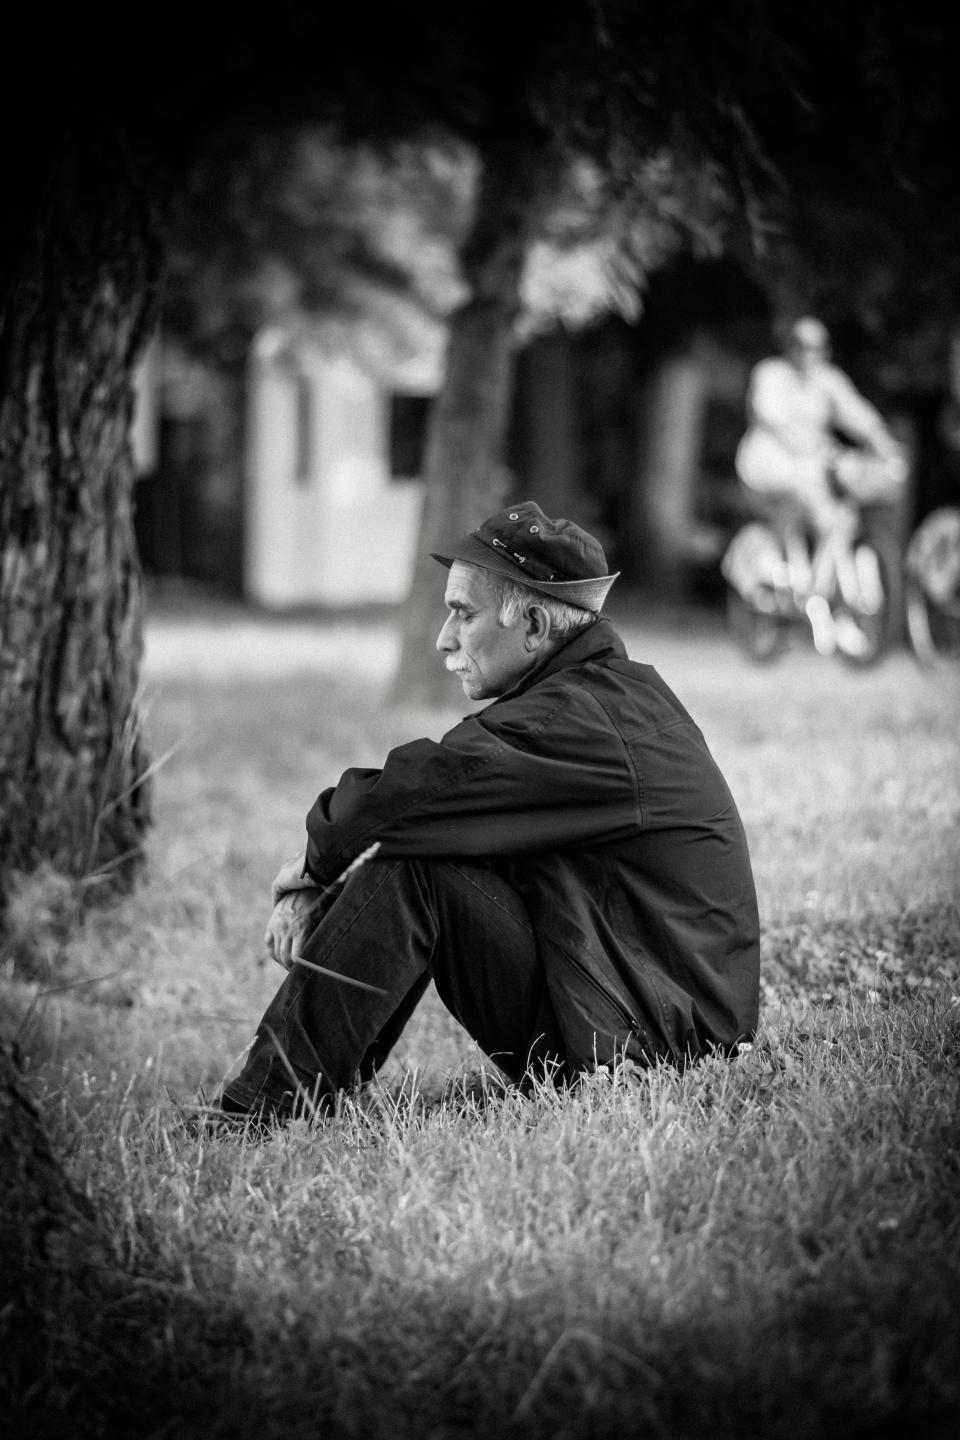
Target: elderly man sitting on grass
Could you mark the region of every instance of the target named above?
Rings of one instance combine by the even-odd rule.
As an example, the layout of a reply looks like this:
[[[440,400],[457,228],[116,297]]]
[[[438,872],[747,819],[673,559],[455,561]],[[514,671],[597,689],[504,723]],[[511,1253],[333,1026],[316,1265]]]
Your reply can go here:
[[[328,1111],[338,1092],[374,1077],[432,979],[445,1005],[512,1084],[548,1076],[555,1084],[624,1059],[642,1066],[663,1059],[682,1064],[706,1053],[731,1053],[754,1032],[758,1014],[758,912],[748,848],[737,807],[696,723],[652,667],[632,661],[601,607],[614,580],[598,540],[570,520],[548,518],[536,504],[523,501],[497,514],[434,558],[450,570],[437,649],[471,701],[490,701],[436,741],[420,738],[390,751],[381,769],[350,769],[320,794],[306,817],[306,851],[282,869],[275,882],[267,948],[289,971],[263,1016],[240,1072],[223,1086],[214,1111],[219,1122],[280,1120]]]

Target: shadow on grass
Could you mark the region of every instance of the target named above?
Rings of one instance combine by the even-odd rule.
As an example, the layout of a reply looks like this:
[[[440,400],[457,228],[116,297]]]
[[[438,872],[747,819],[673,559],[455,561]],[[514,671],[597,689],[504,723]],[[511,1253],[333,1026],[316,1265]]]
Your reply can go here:
[[[481,1279],[426,1280],[417,1288],[371,1276],[372,1301],[358,1313],[338,1315],[337,1295],[306,1293],[271,1311],[264,1322],[209,1288],[201,1294],[186,1274],[132,1273],[108,1266],[109,1248],[61,1250],[40,1265],[25,1219],[20,1244],[5,1222],[3,1299],[0,1308],[0,1432],[14,1440],[142,1440],[170,1436],[201,1440],[448,1440],[481,1434],[511,1440],[606,1440],[613,1436],[674,1440],[900,1440],[955,1440],[960,1431],[955,1370],[960,1263],[946,1259],[930,1235],[888,1233],[829,1269],[817,1268],[817,1235],[803,1238],[811,1259],[809,1284],[797,1281],[792,1293],[712,1272],[702,1274],[703,1307],[681,1296],[674,1316],[655,1286],[612,1289],[610,1307],[579,1318],[568,1306],[578,1292],[575,1260],[558,1297],[552,1275],[512,1293],[489,1291],[485,1313]],[[937,1128],[924,1156],[929,1221],[948,1220],[955,1204],[956,1163]],[[149,1224],[142,1228],[145,1252],[151,1251]],[[583,1275],[584,1294],[596,1277]]]
[[[412,1440],[494,1434],[508,1440],[600,1440],[613,1435],[741,1440],[745,1437],[861,1437],[923,1436],[927,1440],[952,1440],[960,1431],[960,1409],[933,1408],[922,1387],[932,1368],[948,1372],[956,1336],[935,1310],[917,1300],[929,1276],[871,1291],[866,1314],[853,1276],[838,1276],[832,1292],[797,1298],[761,1336],[739,1330],[745,1317],[731,1314],[726,1325],[690,1321],[667,1326],[644,1310],[641,1296],[630,1319],[611,1320],[606,1334],[571,1325],[551,1337],[536,1299],[517,1304],[506,1327],[480,1324],[451,1297],[438,1296],[423,1312],[408,1350],[397,1339],[411,1323],[406,1299],[361,1336],[332,1336],[323,1345],[294,1331],[256,1335],[242,1314],[206,1304],[162,1283],[99,1277],[80,1272],[34,1277],[30,1301],[4,1308],[2,1338],[5,1434],[15,1440],[76,1440],[171,1436],[212,1440],[307,1440]],[[864,1375],[863,1356],[836,1339],[846,1318],[851,1336],[863,1336],[865,1319],[877,1335],[910,1337],[884,1354],[883,1396],[860,1392],[851,1374]],[[804,1375],[790,1364],[799,1347],[804,1353]]]

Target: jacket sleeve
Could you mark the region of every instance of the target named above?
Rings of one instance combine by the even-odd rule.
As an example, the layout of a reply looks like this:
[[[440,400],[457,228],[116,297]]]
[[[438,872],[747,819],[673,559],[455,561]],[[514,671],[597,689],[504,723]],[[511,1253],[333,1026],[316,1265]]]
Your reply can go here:
[[[547,849],[605,843],[636,833],[641,823],[639,788],[625,747],[597,701],[577,687],[565,687],[560,694],[503,702],[463,722],[437,742],[421,739],[391,751],[382,770],[347,770],[336,786],[322,792],[307,816],[307,868],[320,883],[329,883],[366,847],[378,840],[380,858],[447,856],[486,858],[515,856]]]

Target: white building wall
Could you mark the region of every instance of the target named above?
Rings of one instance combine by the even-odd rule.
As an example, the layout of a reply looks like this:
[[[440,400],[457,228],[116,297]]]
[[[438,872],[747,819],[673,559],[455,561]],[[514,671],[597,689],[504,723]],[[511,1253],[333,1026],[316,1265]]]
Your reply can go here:
[[[403,601],[412,573],[422,488],[417,481],[393,482],[389,470],[389,398],[380,386],[347,357],[326,357],[318,350],[304,350],[291,359],[271,349],[273,338],[265,335],[253,355],[246,520],[245,591],[253,601],[276,608],[315,604],[331,607]],[[297,473],[297,372],[310,381],[312,400],[312,472],[300,478]]]

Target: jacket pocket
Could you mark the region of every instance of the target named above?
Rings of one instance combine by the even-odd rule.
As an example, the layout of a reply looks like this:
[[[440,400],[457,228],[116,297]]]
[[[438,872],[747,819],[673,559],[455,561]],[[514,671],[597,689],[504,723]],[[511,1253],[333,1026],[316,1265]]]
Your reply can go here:
[[[577,1068],[591,1068],[596,1064],[609,1064],[624,1056],[639,1062],[647,1060],[653,1052],[643,1028],[627,1001],[608,985],[591,968],[588,962],[566,951],[554,950],[552,960],[546,964],[550,993],[570,1061]]]

